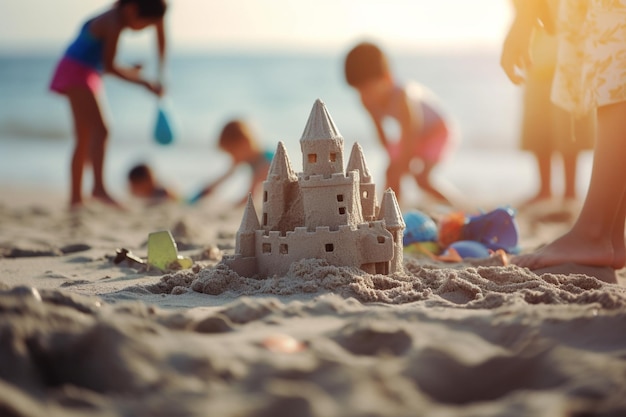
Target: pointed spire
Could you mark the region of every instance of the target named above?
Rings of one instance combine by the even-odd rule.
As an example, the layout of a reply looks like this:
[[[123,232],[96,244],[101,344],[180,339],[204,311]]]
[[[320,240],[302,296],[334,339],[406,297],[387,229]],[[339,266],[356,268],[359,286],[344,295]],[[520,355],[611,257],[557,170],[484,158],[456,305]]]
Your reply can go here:
[[[372,178],[366,163],[362,148],[359,144],[355,142],[352,148],[347,167],[346,172],[349,172],[354,170],[358,170],[360,174],[360,178],[361,184],[368,183],[372,183]]]
[[[324,103],[319,99],[317,99],[314,104],[300,141],[326,139],[343,139],[339,131],[331,117]]]
[[[387,229],[405,229],[406,226],[394,192],[390,187],[384,192],[378,216],[378,220],[385,220]]]
[[[239,233],[248,233],[253,232],[260,229],[260,225],[253,202],[251,192],[248,196],[247,202],[239,229]]]
[[[268,173],[267,179],[290,179],[296,176],[295,175],[284,144],[281,140],[277,146],[276,152],[272,160]]]

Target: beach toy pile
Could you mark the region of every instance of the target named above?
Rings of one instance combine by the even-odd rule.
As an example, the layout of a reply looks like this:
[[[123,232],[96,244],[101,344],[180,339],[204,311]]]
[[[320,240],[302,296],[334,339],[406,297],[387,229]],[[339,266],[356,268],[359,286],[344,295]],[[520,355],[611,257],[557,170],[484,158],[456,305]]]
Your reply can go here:
[[[519,252],[518,243],[518,228],[515,218],[515,210],[509,207],[501,207],[489,212],[476,214],[468,214],[461,212],[455,212],[444,215],[437,222],[426,214],[418,210],[410,210],[403,215],[406,226],[403,239],[404,251],[409,254],[426,256],[443,261],[460,261],[467,258],[489,258],[494,252],[503,251],[508,254],[514,254]]]

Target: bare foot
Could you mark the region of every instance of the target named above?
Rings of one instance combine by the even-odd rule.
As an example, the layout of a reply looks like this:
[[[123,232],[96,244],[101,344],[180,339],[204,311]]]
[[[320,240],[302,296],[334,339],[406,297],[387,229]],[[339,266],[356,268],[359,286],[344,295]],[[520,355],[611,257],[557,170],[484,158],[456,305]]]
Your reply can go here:
[[[626,267],[626,251],[624,239],[617,238],[613,243],[613,251],[614,251],[612,267],[617,270]]]
[[[93,193],[92,196],[93,199],[107,206],[121,210],[125,210],[125,208],[119,203],[111,197],[106,193]]]
[[[532,253],[511,258],[511,262],[521,267],[525,267],[531,270],[569,263],[574,263],[583,265],[600,266],[607,266],[614,267],[614,252],[612,244],[603,240],[593,240],[586,237],[582,238],[571,231],[549,244]]]
[[[75,212],[80,211],[83,207],[84,209],[84,202],[81,200],[77,201],[71,201],[69,205],[69,211],[71,212]]]

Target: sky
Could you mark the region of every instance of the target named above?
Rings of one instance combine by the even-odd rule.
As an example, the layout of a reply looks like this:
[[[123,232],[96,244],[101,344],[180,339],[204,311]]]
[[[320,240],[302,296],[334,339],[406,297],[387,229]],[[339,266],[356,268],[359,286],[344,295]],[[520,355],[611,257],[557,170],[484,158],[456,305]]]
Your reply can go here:
[[[495,47],[500,45],[511,18],[510,0],[219,0],[169,0],[170,7],[167,17],[168,39],[174,49],[264,49],[285,50],[342,48],[356,40],[368,38],[401,48],[446,47]],[[1,0],[0,5],[0,49],[16,51],[61,48],[73,37],[82,21],[112,4],[112,0]],[[132,42],[144,42],[143,35],[131,34]]]

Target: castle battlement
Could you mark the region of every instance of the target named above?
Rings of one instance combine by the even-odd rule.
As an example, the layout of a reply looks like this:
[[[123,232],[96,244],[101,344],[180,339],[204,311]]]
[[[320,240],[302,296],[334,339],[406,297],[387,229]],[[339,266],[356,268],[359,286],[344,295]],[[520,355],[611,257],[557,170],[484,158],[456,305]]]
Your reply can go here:
[[[331,265],[356,267],[373,274],[388,274],[402,269],[402,234],[404,223],[393,191],[387,190],[384,194],[380,209],[376,203],[375,189],[361,147],[355,143],[347,169],[343,167],[343,139],[323,103],[318,99],[314,105],[300,142],[304,158],[304,172],[294,173],[283,143],[279,142],[278,147],[264,186],[264,200],[261,223],[250,196],[237,236],[235,254],[225,257],[222,262],[242,276],[262,278],[286,273],[293,262],[302,259],[313,258],[326,259]]]
[[[372,230],[385,231],[384,222],[380,221],[370,223],[378,223],[376,224],[370,225],[367,223],[360,224],[355,227],[348,225],[341,225],[336,229],[332,229],[328,226],[318,226],[313,231],[305,227],[296,227],[294,230],[283,233],[279,231],[273,231],[257,230],[256,233],[259,239],[271,240],[290,239],[296,238],[305,240],[311,238],[311,236],[333,235],[337,235],[349,233],[353,233],[359,230],[371,232]]]
[[[354,181],[359,182],[359,172],[355,170],[346,174],[342,172],[340,173],[334,173],[329,176],[320,174],[310,175],[305,175],[302,173],[298,173],[298,180],[303,187],[321,187],[350,184],[354,182]]]
[[[374,229],[387,230],[385,226],[385,222],[382,220],[375,220],[377,221],[372,221],[359,224],[357,226],[358,229],[369,230]]]

